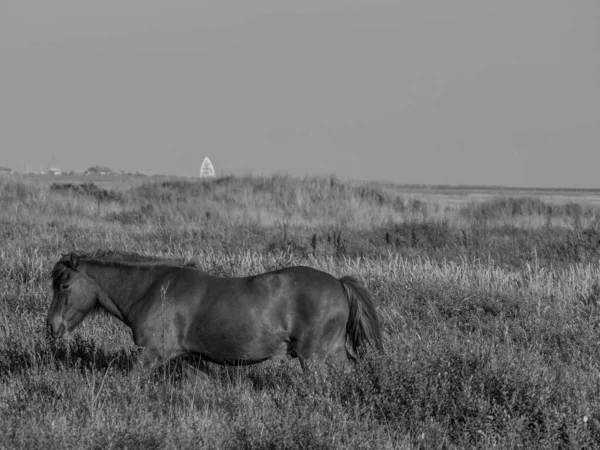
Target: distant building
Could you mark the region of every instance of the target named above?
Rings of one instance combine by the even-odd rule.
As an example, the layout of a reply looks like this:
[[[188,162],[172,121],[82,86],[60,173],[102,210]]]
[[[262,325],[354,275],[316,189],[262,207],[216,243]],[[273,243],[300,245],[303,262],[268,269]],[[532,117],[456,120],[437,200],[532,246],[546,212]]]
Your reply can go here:
[[[54,175],[61,175],[62,173],[61,169],[59,168],[49,168],[48,171],[49,174]]]
[[[0,175],[8,175],[14,173],[12,169],[9,168],[4,166],[0,166]]]
[[[209,158],[207,157],[206,156],[202,163],[200,170],[199,177],[202,178],[214,178],[215,176],[215,171],[213,166]]]

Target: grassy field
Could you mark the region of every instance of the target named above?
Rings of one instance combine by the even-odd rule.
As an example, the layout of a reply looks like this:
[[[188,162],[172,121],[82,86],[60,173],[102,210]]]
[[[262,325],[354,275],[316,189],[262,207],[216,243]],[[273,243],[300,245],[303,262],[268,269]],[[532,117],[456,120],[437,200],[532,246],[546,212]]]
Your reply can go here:
[[[592,191],[537,191],[412,187],[341,181],[335,178],[227,177],[208,182],[151,177],[88,182],[64,179],[40,179],[13,176],[0,178],[0,448],[307,448],[600,448],[600,195]],[[89,251],[99,248],[121,250],[195,261],[212,274],[231,276],[254,274],[291,265],[309,265],[340,276],[353,273],[362,279],[376,298],[384,332],[384,355],[368,354],[351,374],[338,374],[331,368],[305,378],[296,361],[244,367],[211,367],[211,384],[195,386],[188,381],[157,376],[141,380],[127,375],[137,357],[128,328],[103,313],[87,319],[68,342],[50,343],[45,338],[45,317],[51,301],[50,270],[62,254],[74,249]]]

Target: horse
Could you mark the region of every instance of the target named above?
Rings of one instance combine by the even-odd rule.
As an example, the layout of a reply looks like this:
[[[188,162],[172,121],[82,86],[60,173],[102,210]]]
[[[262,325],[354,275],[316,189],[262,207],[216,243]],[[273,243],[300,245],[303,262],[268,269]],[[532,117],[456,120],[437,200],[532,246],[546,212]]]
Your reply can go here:
[[[334,363],[350,371],[356,360],[365,354],[366,345],[382,352],[381,328],[374,300],[364,284],[352,276],[337,277],[311,267],[295,266],[247,277],[222,277],[209,274],[196,265],[153,257],[109,251],[98,251],[94,253],[73,252],[63,255],[51,271],[53,298],[47,317],[47,332],[55,339],[67,337],[93,310],[104,309],[131,328],[133,340],[139,351],[138,359],[143,370],[164,366],[170,361],[177,360],[206,379],[204,362],[226,365],[245,365],[258,363],[274,358],[297,358],[304,373],[314,364]]]

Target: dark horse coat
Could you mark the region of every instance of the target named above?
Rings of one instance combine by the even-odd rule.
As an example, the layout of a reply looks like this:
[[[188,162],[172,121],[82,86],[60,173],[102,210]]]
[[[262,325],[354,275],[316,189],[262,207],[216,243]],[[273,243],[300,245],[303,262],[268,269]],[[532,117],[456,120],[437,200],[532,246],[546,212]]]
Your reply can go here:
[[[59,259],[52,272],[54,298],[47,317],[47,327],[53,337],[63,337],[70,332],[96,307],[103,308],[132,328],[134,342],[141,350],[141,361],[144,367],[151,367],[177,357],[191,357],[220,364],[254,364],[274,357],[287,355],[299,359],[304,370],[307,362],[321,363],[329,361],[347,365],[367,344],[378,349],[382,347],[379,321],[372,297],[362,283],[349,275],[338,279],[327,273],[307,267],[293,267],[249,277],[231,278],[213,276],[195,267],[183,265],[173,261],[113,252],[98,252],[94,254],[70,253]]]

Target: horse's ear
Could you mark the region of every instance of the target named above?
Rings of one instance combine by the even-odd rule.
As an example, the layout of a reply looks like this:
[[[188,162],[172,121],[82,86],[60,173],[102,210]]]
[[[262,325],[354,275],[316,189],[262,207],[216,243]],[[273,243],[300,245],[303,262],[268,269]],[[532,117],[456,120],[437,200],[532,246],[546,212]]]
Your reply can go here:
[[[71,253],[70,256],[69,264],[72,269],[75,270],[77,269],[79,262],[79,256],[74,253]]]

